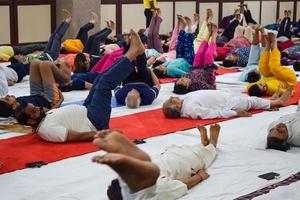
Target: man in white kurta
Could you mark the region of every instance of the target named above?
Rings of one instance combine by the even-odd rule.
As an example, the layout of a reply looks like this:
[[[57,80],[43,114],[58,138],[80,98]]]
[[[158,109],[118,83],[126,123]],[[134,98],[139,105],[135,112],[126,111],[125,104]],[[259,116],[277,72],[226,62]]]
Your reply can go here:
[[[174,145],[170,146],[162,153],[153,157],[152,158],[152,162],[159,166],[160,174],[155,185],[135,193],[130,193],[130,190],[125,182],[120,178],[119,179],[120,185],[122,189],[122,195],[123,199],[139,199],[172,200],[177,199],[183,196],[188,193],[188,188],[184,181],[191,177],[191,174],[195,174],[199,169],[207,169],[215,159],[217,155],[216,149],[211,143],[207,146],[200,145],[190,146],[185,145],[183,146],[178,146]]]
[[[270,108],[270,100],[254,97],[250,97],[244,94],[227,92],[218,90],[201,90],[199,91],[191,92],[184,97],[182,106],[181,111],[181,117],[197,119],[227,118],[237,116],[239,111],[247,111],[253,109],[266,109]]]
[[[285,125],[287,129],[287,138],[286,142],[291,145],[294,146],[300,146],[300,102],[299,100],[296,112],[292,114],[285,115],[281,117],[277,120],[271,123],[268,129],[269,134],[271,130],[271,129],[275,128],[277,125],[281,123]]]

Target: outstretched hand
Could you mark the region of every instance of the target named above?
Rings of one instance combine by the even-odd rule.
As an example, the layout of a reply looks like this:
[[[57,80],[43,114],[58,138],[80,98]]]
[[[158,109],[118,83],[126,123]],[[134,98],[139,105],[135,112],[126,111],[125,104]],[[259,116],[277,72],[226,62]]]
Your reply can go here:
[[[252,114],[246,111],[235,111],[237,112],[237,116],[242,117],[251,117],[252,115]]]

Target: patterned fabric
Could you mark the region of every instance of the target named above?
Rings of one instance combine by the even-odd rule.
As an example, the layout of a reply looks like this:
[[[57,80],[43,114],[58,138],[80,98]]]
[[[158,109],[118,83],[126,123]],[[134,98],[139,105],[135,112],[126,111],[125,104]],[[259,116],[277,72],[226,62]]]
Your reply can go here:
[[[196,68],[190,71],[185,77],[191,79],[192,81],[192,83],[190,89],[191,91],[204,90],[215,90],[216,88],[215,79],[216,81],[215,72],[216,66],[214,65],[208,65],[201,68]]]
[[[193,45],[194,37],[192,33],[188,33],[183,31],[180,31],[178,36],[177,43],[176,54],[177,52],[177,58],[184,58],[188,63],[192,65],[193,64],[194,56],[195,56],[194,51]]]
[[[243,48],[236,48],[231,51],[231,55],[232,54],[234,53],[238,55],[237,66],[241,67],[245,67],[247,65],[249,57],[250,51],[251,48],[249,47],[245,47]]]
[[[296,44],[298,45],[295,45],[291,47],[286,49],[288,53],[289,57],[289,58],[294,59],[295,59],[299,58],[300,52],[300,44]]]
[[[299,172],[295,174],[282,181],[271,185],[256,191],[246,195],[237,198],[234,200],[250,200],[254,198],[270,192],[270,190],[274,189],[280,186],[284,186],[289,185],[292,183],[296,182],[300,180],[300,172]]]

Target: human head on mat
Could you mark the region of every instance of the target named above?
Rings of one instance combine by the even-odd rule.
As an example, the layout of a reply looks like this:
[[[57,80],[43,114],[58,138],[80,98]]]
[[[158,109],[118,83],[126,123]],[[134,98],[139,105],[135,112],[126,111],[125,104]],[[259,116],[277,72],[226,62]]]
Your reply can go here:
[[[266,46],[261,56],[259,64],[259,71],[263,78],[257,82],[251,83],[246,87],[250,96],[255,96],[259,97],[264,96],[271,96],[276,92],[278,87],[282,88],[281,94],[288,88],[295,88],[297,83],[297,78],[295,72],[289,68],[281,65],[281,56],[280,52],[277,47],[276,34],[272,32],[267,33],[269,34],[264,34],[262,38],[265,42]]]
[[[228,92],[219,90],[202,90],[191,92],[187,94],[181,99],[178,97],[170,97],[163,105],[163,111],[164,115],[168,118],[178,118],[182,117],[186,118],[199,119],[226,118],[237,116],[245,117],[249,117],[252,115],[246,111],[256,109],[268,109],[272,107],[283,106],[286,101],[290,98],[292,91],[290,87],[286,92],[281,95],[279,94],[280,90],[274,95],[272,99],[264,99],[255,97],[251,97],[247,95],[235,93]]]
[[[299,100],[297,109],[295,113],[287,115],[285,115],[281,117],[277,120],[273,122],[269,125],[267,139],[267,148],[269,149],[273,149],[282,151],[286,151],[290,149],[290,146],[300,146],[300,102]]]

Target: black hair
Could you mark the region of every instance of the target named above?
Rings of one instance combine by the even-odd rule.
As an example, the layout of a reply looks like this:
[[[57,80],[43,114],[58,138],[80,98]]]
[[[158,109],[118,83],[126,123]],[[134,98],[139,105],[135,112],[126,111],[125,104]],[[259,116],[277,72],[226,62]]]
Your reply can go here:
[[[165,74],[160,70],[156,68],[155,69],[154,67],[153,72],[158,78],[164,78],[168,76]]]
[[[227,59],[226,58],[223,62],[223,66],[226,67],[231,67],[236,65],[236,63],[231,60]]]
[[[290,149],[290,145],[284,140],[279,139],[274,137],[268,137],[267,140],[267,147],[265,148],[269,149],[273,149],[281,151],[286,151]]]
[[[259,81],[261,77],[259,73],[255,71],[252,71],[248,73],[247,80],[249,83],[253,83]]]
[[[281,54],[281,58],[286,58],[284,57],[288,58],[289,56],[290,55],[286,52],[282,51]]]
[[[178,111],[175,105],[172,105],[172,106],[165,108],[163,108],[163,112],[166,117],[172,119],[180,118],[181,114],[180,116],[180,111]]]
[[[8,61],[12,63],[10,64],[19,63],[19,61],[13,56],[9,58]]]
[[[27,122],[30,118],[30,115],[26,114],[24,111],[24,110],[28,105],[28,103],[22,103],[16,108],[15,112],[15,116],[17,120],[18,123],[22,125],[28,125]]]
[[[87,72],[87,67],[85,62],[87,61],[85,54],[81,53],[78,53],[75,57],[74,63],[75,67],[74,73],[83,73]]]
[[[190,92],[190,89],[183,85],[181,85],[176,82],[175,81],[174,87],[174,91],[173,92],[177,94],[186,94]]]
[[[152,68],[154,68],[158,66],[163,64],[163,62],[158,60],[156,61],[155,62],[152,66]]]
[[[300,60],[298,60],[294,63],[293,67],[295,71],[300,71]]]
[[[258,85],[259,84],[255,84],[251,86],[248,90],[248,94],[251,96],[253,96],[260,97],[265,95],[265,92],[260,89]]]
[[[115,180],[112,180],[111,184],[108,188],[107,191],[107,195],[109,199],[110,200],[123,200],[121,190],[120,184],[118,179],[113,179]]]
[[[5,118],[12,116],[14,112],[13,107],[6,102],[2,100],[0,100],[0,117],[7,117]]]

